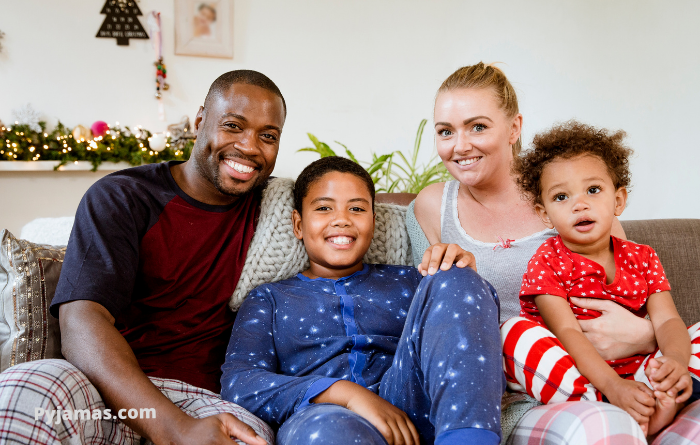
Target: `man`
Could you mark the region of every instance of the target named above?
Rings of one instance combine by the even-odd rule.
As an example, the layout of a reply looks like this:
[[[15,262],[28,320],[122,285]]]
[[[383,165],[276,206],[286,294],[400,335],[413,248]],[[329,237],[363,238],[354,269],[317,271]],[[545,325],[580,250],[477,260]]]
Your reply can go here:
[[[260,192],[274,167],[286,113],[285,101],[275,83],[255,71],[231,71],[215,80],[193,123],[198,135],[190,160],[137,167],[107,176],[91,187],[79,206],[51,312],[59,317],[63,354],[68,362],[55,360],[26,363],[0,374],[0,442],[35,443],[139,443],[144,438],[159,444],[231,444],[234,437],[250,444],[265,444],[261,435],[270,434],[262,422],[241,408],[218,399],[220,371],[234,319],[226,304],[238,281],[259,212]],[[109,407],[112,416],[126,414],[119,420],[86,420],[50,418],[52,411],[85,409],[103,411]],[[128,418],[136,413],[145,413],[152,418]],[[229,412],[258,427],[257,432]]]

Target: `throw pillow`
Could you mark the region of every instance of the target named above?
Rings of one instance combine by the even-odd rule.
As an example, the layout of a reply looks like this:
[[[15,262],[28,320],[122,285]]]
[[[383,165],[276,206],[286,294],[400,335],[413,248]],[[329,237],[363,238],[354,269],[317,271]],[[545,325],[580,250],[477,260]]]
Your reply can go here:
[[[61,358],[59,323],[48,311],[57,285],[66,248],[36,244],[16,238],[7,230],[3,230],[0,235],[0,372],[19,363],[50,358]]]

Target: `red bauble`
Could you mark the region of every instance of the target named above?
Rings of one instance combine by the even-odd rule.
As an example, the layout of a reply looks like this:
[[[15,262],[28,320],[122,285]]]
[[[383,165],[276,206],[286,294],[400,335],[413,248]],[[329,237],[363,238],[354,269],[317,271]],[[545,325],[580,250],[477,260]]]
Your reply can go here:
[[[100,137],[105,135],[109,129],[109,125],[105,122],[103,121],[96,121],[96,122],[92,124],[91,129],[94,138],[95,137]]]

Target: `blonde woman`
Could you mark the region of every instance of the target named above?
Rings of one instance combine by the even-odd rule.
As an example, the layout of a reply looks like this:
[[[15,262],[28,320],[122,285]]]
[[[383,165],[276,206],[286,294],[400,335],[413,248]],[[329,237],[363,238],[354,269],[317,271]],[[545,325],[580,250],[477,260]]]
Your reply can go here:
[[[512,160],[520,153],[523,118],[519,111],[516,93],[503,72],[495,67],[481,63],[458,69],[443,82],[436,97],[434,115],[436,145],[439,156],[455,180],[432,185],[423,190],[408,209],[407,223],[414,252],[424,252],[431,244],[434,252],[429,265],[427,256],[422,268],[436,270],[448,244],[456,244],[475,255],[478,272],[496,288],[501,302],[501,322],[518,315],[520,308],[518,294],[528,261],[542,243],[557,233],[546,228],[528,203],[522,199],[510,172]],[[634,419],[624,411],[610,404],[599,402],[572,402],[543,406],[523,395],[507,394],[504,398],[503,433],[509,444],[527,443],[534,438],[539,443],[591,444],[613,436],[628,444],[647,443],[639,425],[645,418]],[[651,323],[632,314],[611,301],[580,299],[574,302],[581,307],[601,311],[604,315],[594,320],[580,321],[582,329],[603,358],[610,360],[653,351],[656,345]],[[700,419],[700,403],[694,403],[654,443],[666,443],[690,433],[686,425]],[[625,238],[621,226],[616,219],[613,234]],[[416,266],[422,262],[422,257],[413,255]]]

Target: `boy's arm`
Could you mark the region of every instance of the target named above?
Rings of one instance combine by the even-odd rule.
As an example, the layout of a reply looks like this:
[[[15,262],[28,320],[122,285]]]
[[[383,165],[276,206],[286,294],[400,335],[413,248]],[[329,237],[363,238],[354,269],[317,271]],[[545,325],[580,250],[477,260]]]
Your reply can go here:
[[[379,396],[359,385],[349,381],[339,380],[313,399],[313,403],[330,403],[342,406],[362,416],[380,431],[389,444],[420,445],[420,440],[416,428],[404,412]]]
[[[663,365],[651,372],[650,378],[656,391],[670,391],[669,395],[674,396],[680,392],[685,391],[679,398],[679,402],[686,401],[692,392],[688,390],[691,386],[688,370],[691,354],[691,344],[687,329],[679,315],[669,291],[662,291],[649,296],[647,303],[647,310],[655,331],[658,345],[663,357],[656,359]]]
[[[294,341],[275,331],[273,320],[275,309],[272,294],[260,288],[252,290],[241,307],[235,321],[222,370],[221,387],[221,395],[223,399],[243,406],[257,416],[274,427],[280,425],[297,410],[309,404],[311,399],[339,380],[315,375],[297,376],[280,374],[275,338],[279,341]]]
[[[640,424],[648,423],[649,417],[654,411],[655,399],[651,397],[650,390],[642,383],[622,379],[602,358],[583,333],[578,322],[567,301],[562,297],[550,295],[538,295],[533,299],[547,327],[559,340],[568,354],[572,357],[580,373],[584,376],[614,404],[628,412]]]

